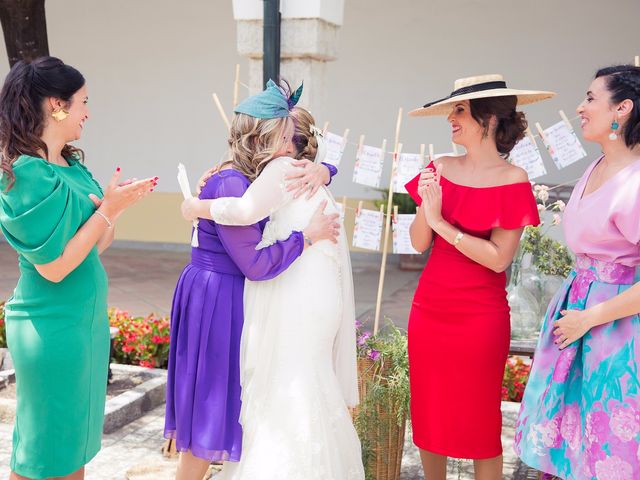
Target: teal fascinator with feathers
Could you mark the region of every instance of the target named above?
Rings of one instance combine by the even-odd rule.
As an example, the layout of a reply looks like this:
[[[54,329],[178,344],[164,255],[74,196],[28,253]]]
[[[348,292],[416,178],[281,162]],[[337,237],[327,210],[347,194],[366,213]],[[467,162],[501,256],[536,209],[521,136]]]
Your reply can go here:
[[[240,113],[248,115],[252,117],[263,119],[268,119],[288,117],[290,111],[298,102],[303,90],[303,84],[288,97],[283,90],[273,80],[269,80],[265,90],[242,101],[234,110],[235,113]]]

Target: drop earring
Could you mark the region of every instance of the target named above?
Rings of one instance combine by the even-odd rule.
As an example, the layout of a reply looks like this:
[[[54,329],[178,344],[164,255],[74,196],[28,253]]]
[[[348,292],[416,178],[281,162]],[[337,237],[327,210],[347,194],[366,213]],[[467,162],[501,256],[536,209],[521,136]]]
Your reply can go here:
[[[611,132],[609,135],[609,139],[613,141],[617,140],[618,137],[617,132],[618,128],[619,130],[619,124],[617,120],[614,120],[611,125]]]
[[[57,122],[61,122],[69,116],[69,112],[63,109],[59,109],[52,112],[51,115]]]

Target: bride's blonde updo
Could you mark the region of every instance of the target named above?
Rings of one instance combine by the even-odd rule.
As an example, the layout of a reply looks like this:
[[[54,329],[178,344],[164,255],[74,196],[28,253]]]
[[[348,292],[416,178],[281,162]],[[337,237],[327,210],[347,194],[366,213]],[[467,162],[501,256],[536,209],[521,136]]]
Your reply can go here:
[[[229,152],[229,159],[221,165],[230,165],[245,176],[251,181],[255,180],[264,167],[273,159],[275,154],[285,147],[287,130],[291,129],[292,121],[289,117],[269,119],[260,119],[238,112],[233,118],[228,138]]]
[[[295,127],[293,138],[293,143],[297,153],[296,159],[308,159],[313,161],[316,155],[318,146],[317,140],[310,129],[315,123],[313,116],[306,110],[300,107],[294,107],[291,111],[290,116],[293,120]]]

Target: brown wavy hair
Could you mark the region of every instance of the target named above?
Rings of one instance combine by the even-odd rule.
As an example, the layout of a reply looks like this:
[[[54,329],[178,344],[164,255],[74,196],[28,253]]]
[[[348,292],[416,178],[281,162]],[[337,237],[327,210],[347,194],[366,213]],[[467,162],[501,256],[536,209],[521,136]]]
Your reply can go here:
[[[7,191],[16,183],[12,165],[21,154],[39,156],[44,152],[45,158],[48,157],[48,148],[41,138],[44,129],[46,114],[44,105],[47,98],[53,97],[70,104],[72,97],[85,83],[85,79],[79,71],[54,57],[41,57],[31,61],[18,61],[11,69],[6,78],[0,94],[0,166]],[[69,159],[73,157],[83,160],[84,154],[81,150],[70,145],[64,145],[62,152],[63,157]]]
[[[312,115],[306,109],[299,107],[294,107],[290,114],[294,122],[295,128],[293,139],[293,143],[297,153],[296,158],[314,160],[317,152],[318,145],[317,140],[311,131],[311,126],[315,125],[315,121]]]

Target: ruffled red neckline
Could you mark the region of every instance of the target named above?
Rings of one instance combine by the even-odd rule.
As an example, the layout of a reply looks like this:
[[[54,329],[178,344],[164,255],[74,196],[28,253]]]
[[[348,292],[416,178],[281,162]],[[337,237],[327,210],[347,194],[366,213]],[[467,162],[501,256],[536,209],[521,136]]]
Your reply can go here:
[[[530,225],[538,225],[540,221],[537,205],[529,182],[522,182],[484,187],[477,187],[462,185],[441,177],[441,184],[443,188],[443,206],[442,213],[445,220],[466,230],[479,232],[488,231],[494,228],[515,229]],[[421,205],[422,201],[417,192],[418,181],[420,176],[419,174],[405,185],[407,191],[417,204]]]

